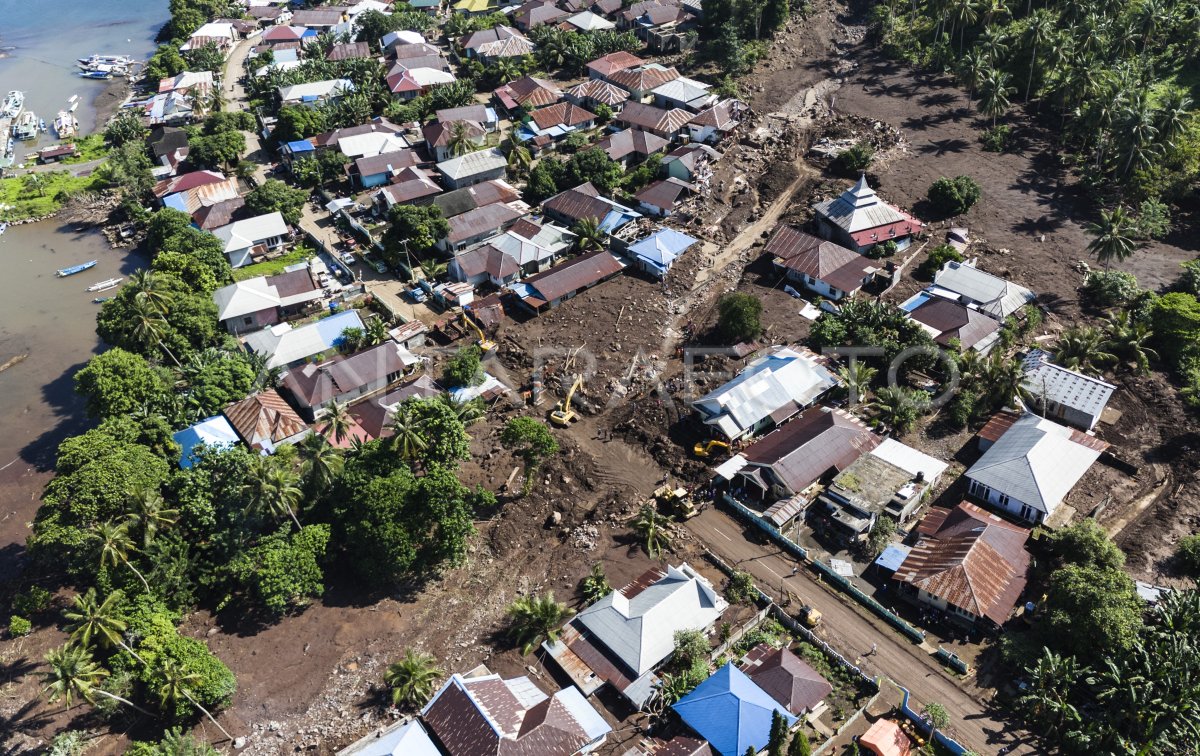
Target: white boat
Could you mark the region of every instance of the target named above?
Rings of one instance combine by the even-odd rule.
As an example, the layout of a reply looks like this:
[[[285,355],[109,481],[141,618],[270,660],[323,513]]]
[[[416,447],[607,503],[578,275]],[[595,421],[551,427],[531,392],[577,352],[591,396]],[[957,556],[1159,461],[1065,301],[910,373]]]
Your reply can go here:
[[[78,129],[78,123],[74,116],[68,111],[59,111],[54,122],[54,129],[59,139],[67,139],[76,136]]]
[[[96,292],[103,291],[114,288],[124,279],[120,277],[115,277],[98,282],[86,288],[86,292]]]
[[[7,231],[8,225],[7,223],[0,223],[0,235],[2,235]]]
[[[15,120],[21,113],[23,109],[25,98],[24,92],[13,90],[8,93],[0,105],[0,118],[10,118]]]
[[[73,94],[68,100],[69,103],[76,103],[79,99],[79,95],[77,94]]]

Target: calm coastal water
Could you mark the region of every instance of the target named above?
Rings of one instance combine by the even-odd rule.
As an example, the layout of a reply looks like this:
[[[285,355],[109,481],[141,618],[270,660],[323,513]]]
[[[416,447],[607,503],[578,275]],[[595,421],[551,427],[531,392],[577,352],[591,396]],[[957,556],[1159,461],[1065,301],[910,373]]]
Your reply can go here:
[[[102,236],[94,233],[80,234],[51,221],[10,228],[0,239],[0,365],[19,354],[29,357],[0,374],[0,583],[4,578],[28,532],[25,524],[32,519],[56,444],[84,423],[82,407],[72,389],[72,374],[102,347],[95,334],[96,295],[84,291],[92,282],[127,275],[142,264],[134,254],[110,249]],[[94,125],[93,99],[103,91],[106,83],[81,79],[75,75],[75,59],[91,54],[130,54],[144,60],[154,48],[153,36],[168,16],[166,0],[0,0],[0,47],[7,57],[0,59],[0,94],[14,88],[26,91],[26,104],[49,122],[72,94],[79,94],[83,103],[76,112],[86,134]],[[67,279],[55,278],[55,270],[92,259],[100,261],[95,268]]]
[[[85,134],[95,127],[95,111],[91,103],[107,86],[107,82],[80,78],[76,64],[78,58],[94,54],[127,54],[144,61],[155,49],[153,37],[169,16],[165,0],[0,0],[0,60],[0,96],[12,89],[20,89],[26,93],[26,109],[31,108],[50,125],[59,110],[66,108],[70,96],[77,93],[83,102],[75,113]],[[43,146],[55,142],[51,133],[39,139]],[[27,148],[36,148],[36,142],[27,142]]]

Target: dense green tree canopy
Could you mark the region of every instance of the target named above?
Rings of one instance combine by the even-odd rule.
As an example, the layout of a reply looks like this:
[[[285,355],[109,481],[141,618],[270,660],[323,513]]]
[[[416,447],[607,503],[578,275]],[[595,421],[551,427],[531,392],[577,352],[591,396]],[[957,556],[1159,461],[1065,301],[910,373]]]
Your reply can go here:
[[[259,215],[279,211],[289,225],[295,225],[300,221],[301,211],[309,195],[304,190],[292,188],[285,183],[276,179],[269,179],[245,196],[246,207],[249,211]]]
[[[86,398],[88,413],[94,417],[104,417],[127,414],[145,405],[157,406],[170,391],[170,380],[162,371],[152,367],[140,356],[120,348],[111,348],[93,357],[84,368],[77,372],[74,379],[76,390]]]

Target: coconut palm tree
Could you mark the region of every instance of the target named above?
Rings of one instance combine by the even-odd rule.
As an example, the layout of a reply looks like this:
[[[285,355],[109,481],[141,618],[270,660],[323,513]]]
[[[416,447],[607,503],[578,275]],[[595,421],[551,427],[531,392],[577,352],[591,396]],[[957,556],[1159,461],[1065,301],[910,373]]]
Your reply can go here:
[[[1153,156],[1159,152],[1163,145],[1158,136],[1158,129],[1156,125],[1156,113],[1144,91],[1138,91],[1122,111],[1120,119],[1121,133],[1124,140],[1126,156],[1121,174],[1128,176],[1133,169],[1145,167],[1149,165]]]
[[[856,360],[838,369],[838,376],[848,390],[851,404],[857,403],[869,390],[871,383],[879,371],[861,361]]]
[[[102,647],[118,646],[139,661],[144,662],[141,656],[124,642],[123,635],[127,625],[119,615],[119,609],[125,595],[119,590],[112,591],[102,602],[97,601],[97,595],[94,588],[89,588],[86,593],[76,595],[71,608],[64,610],[63,616],[67,621],[66,629],[71,639],[83,647],[90,648],[94,639]]]
[[[519,597],[507,607],[506,612],[510,620],[509,632],[523,654],[527,654],[539,645],[543,639],[553,642],[557,640],[558,630],[575,612],[564,604],[556,602],[552,591],[543,596],[536,595]]]
[[[958,29],[960,33],[960,55],[964,46],[966,29],[978,20],[978,9],[975,0],[955,0],[951,13],[953,23],[951,35],[951,44],[954,30]]]
[[[150,586],[143,575],[130,561],[129,554],[135,549],[133,541],[128,532],[127,524],[117,524],[110,521],[106,521],[96,526],[94,535],[100,540],[100,562],[102,568],[110,565],[114,567],[124,563],[142,582],[147,592],[151,592]]]
[[[983,365],[980,379],[987,388],[992,406],[1001,405],[1014,406],[1026,396],[1022,387],[1024,380],[1024,366],[1020,360],[1008,357],[996,348]]]
[[[161,707],[166,711],[170,707],[174,707],[180,698],[184,698],[205,715],[221,732],[229,740],[233,740],[232,736],[222,727],[209,710],[197,701],[190,689],[202,680],[199,673],[186,671],[172,658],[163,656],[158,669],[160,680],[158,687],[158,693]]]
[[[638,534],[648,555],[654,558],[660,557],[664,549],[670,548],[672,541],[672,535],[670,529],[671,519],[658,513],[654,506],[645,503],[630,523],[630,527]]]
[[[520,177],[528,172],[532,163],[532,156],[529,149],[517,137],[513,132],[505,142],[504,149],[506,156],[508,169],[516,176]]]
[[[598,219],[586,217],[579,220],[570,231],[576,236],[576,248],[582,252],[603,249],[607,240],[607,234],[600,229]]]
[[[1113,355],[1123,364],[1132,366],[1140,373],[1149,373],[1149,359],[1158,357],[1157,352],[1147,344],[1153,338],[1153,332],[1143,323],[1134,321],[1126,309],[1118,312],[1109,314],[1103,327],[1105,336],[1104,349]]]
[[[960,79],[969,89],[969,102],[973,102],[975,91],[980,85],[984,74],[988,67],[988,61],[985,54],[979,46],[975,46],[962,57],[959,69]]]
[[[149,487],[139,489],[130,494],[127,500],[126,523],[131,527],[140,527],[142,536],[142,548],[149,546],[160,530],[168,528],[178,522],[179,510],[168,507],[160,491],[156,488]]]
[[[345,404],[334,399],[325,409],[322,419],[320,434],[326,438],[332,438],[335,443],[341,445],[350,435],[350,431],[354,421],[351,417]]]
[[[974,46],[980,50],[993,67],[997,66],[1003,59],[1009,48],[1009,39],[995,26],[986,28]]]
[[[172,296],[166,289],[163,278],[154,271],[146,269],[139,269],[130,276],[127,286],[136,292],[134,296],[136,300],[149,302],[157,310],[164,315],[168,313],[172,300]]]
[[[447,145],[452,156],[461,156],[469,153],[473,151],[474,145],[471,132],[466,122],[462,121],[455,121],[451,126],[449,139]]]
[[[877,390],[875,402],[871,405],[879,414],[880,421],[901,436],[914,426],[919,417],[930,409],[930,398],[925,392],[901,387],[886,387]]]
[[[993,68],[985,73],[980,88],[980,99],[979,108],[984,115],[992,117],[992,127],[995,128],[998,117],[1006,113],[1010,105],[1009,98],[1014,90],[1009,84],[1010,78],[1007,72]]]
[[[423,433],[423,423],[408,403],[403,403],[396,409],[391,426],[394,433],[392,440],[393,448],[397,450],[402,459],[411,460],[427,447],[427,442]]]
[[[1056,362],[1066,368],[1094,375],[1100,372],[1100,365],[1116,361],[1116,357],[1105,350],[1106,346],[1104,335],[1099,329],[1091,326],[1076,326],[1064,330],[1056,344],[1055,355]]]
[[[242,492],[247,501],[246,511],[261,513],[267,513],[275,517],[290,516],[298,531],[302,527],[295,512],[303,498],[303,493],[298,486],[295,474],[274,462],[268,457],[256,456],[242,488]]]
[[[498,83],[502,85],[510,82],[518,78],[522,75],[521,71],[516,62],[511,58],[506,58],[499,59],[494,65],[494,70]]]
[[[478,398],[467,401],[463,401],[456,399],[448,393],[438,395],[438,400],[448,406],[455,414],[458,419],[466,428],[482,420],[486,414],[486,410],[482,400]]]
[[[167,321],[155,305],[146,300],[139,300],[135,299],[130,312],[131,322],[131,332],[132,337],[146,347],[156,346],[168,355],[178,369],[182,369],[182,365],[163,341],[167,326]]]
[[[384,674],[384,683],[391,688],[393,705],[406,706],[414,709],[423,706],[432,695],[436,682],[443,673],[433,655],[408,648],[401,659],[389,665]]]
[[[1045,44],[1050,38],[1054,30],[1054,20],[1047,9],[1039,9],[1029,20],[1024,37],[1025,44],[1029,46],[1031,50],[1030,68],[1024,100],[1029,102],[1034,76],[1038,67],[1039,46]]]
[[[1113,261],[1121,262],[1130,257],[1138,247],[1132,236],[1136,224],[1123,206],[1119,206],[1110,211],[1100,210],[1100,222],[1086,224],[1083,229],[1094,237],[1087,247],[1088,251],[1096,256],[1107,271]]]
[[[45,657],[49,670],[43,673],[44,691],[51,702],[63,701],[67,709],[72,708],[74,699],[78,698],[94,704],[97,695],[126,705],[148,716],[155,716],[131,701],[98,687],[109,673],[95,662],[88,648],[69,642],[62,647],[50,650]]]
[[[313,490],[324,493],[330,487],[343,468],[344,461],[338,448],[329,443],[323,435],[311,434],[300,445],[300,451],[304,461],[303,466],[304,475]]]
[[[36,192],[39,197],[45,196],[45,188],[48,184],[48,180],[42,173],[33,172],[25,175],[22,179],[23,189],[27,192]]]

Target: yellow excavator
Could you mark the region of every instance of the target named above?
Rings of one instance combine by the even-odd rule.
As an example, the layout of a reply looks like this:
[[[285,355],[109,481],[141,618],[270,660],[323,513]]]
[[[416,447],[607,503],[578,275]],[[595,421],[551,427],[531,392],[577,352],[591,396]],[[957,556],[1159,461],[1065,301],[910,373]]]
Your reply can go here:
[[[491,355],[496,349],[496,343],[488,339],[480,327],[463,312],[461,316],[464,325],[474,330],[477,335],[476,345],[481,349],[483,355]]]
[[[549,417],[552,424],[562,427],[566,427],[578,419],[578,415],[573,408],[572,403],[573,395],[583,386],[583,380],[582,375],[577,375],[565,398],[552,410]]]
[[[706,442],[698,442],[694,445],[693,450],[694,455],[701,458],[706,458],[712,456],[716,450],[729,451],[731,447],[729,443],[715,439],[712,439]]]

